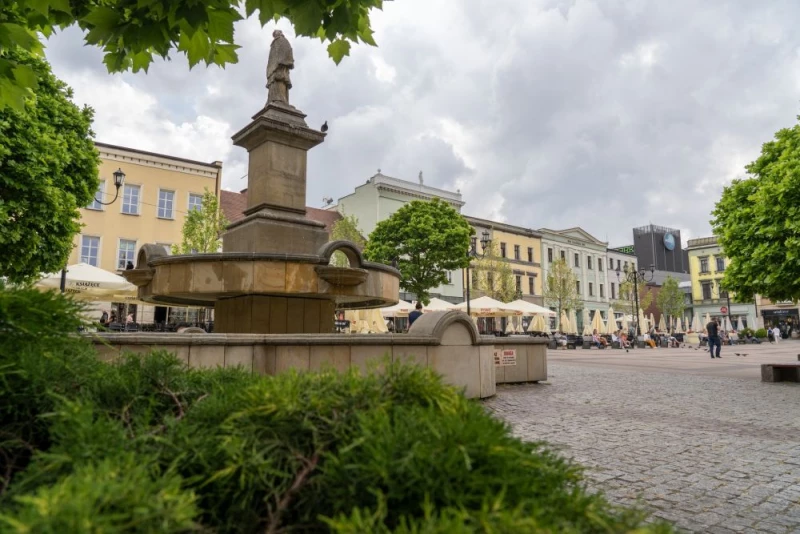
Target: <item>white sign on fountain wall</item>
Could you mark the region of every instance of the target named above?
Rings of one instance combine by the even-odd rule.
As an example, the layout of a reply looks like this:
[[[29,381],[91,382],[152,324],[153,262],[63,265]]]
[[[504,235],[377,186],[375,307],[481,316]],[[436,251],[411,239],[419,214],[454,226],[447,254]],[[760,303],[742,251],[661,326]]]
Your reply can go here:
[[[494,353],[494,358],[495,366],[517,366],[517,353],[516,349],[499,349],[495,348]]]

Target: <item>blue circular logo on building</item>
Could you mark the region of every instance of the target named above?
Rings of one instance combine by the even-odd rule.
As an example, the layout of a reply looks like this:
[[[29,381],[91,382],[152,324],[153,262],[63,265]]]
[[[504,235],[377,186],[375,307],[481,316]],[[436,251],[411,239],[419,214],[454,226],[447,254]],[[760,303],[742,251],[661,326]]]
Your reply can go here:
[[[675,240],[674,236],[670,233],[666,233],[663,239],[664,245],[666,249],[671,251],[674,250],[675,244]]]

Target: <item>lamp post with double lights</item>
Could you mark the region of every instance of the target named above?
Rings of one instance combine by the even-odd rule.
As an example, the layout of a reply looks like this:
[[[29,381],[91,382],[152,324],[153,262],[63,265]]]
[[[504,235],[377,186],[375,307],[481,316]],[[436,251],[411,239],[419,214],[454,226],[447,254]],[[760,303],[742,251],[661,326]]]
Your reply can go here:
[[[722,288],[721,282],[717,282],[719,298],[721,299],[725,297],[727,305],[726,309],[727,313],[726,313],[729,323],[732,328],[731,309],[730,296],[728,291]]]
[[[103,202],[95,197],[94,201],[103,205],[111,205],[118,199],[119,191],[124,182],[126,175],[119,167],[118,170],[113,173],[114,183],[116,189],[114,198],[109,202]],[[61,274],[60,287],[61,294],[65,292],[67,271],[65,266],[62,270]]]
[[[477,244],[475,241],[471,241],[470,249],[468,253],[470,260],[473,258],[481,258],[485,257],[487,250],[491,241],[488,230],[484,230],[481,235],[480,245],[481,243],[481,252],[477,252]],[[470,293],[471,276],[470,273],[470,264],[468,263],[466,270],[466,290],[467,314],[471,316],[470,301],[471,300]]]
[[[652,281],[654,276],[654,265],[651,264],[649,271],[643,268],[637,270],[635,269],[630,269],[626,266],[623,272],[617,267],[616,272],[617,278],[619,282],[625,281],[633,284],[635,304],[635,314],[636,334],[637,336],[641,335],[639,320],[639,308],[638,285],[639,282],[646,283]]]

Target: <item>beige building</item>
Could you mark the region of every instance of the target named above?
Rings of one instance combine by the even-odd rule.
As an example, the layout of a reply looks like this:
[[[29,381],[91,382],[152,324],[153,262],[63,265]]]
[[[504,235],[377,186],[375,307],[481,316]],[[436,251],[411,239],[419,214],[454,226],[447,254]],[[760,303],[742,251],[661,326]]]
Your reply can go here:
[[[135,264],[138,251],[143,244],[154,243],[170,246],[181,242],[183,222],[188,211],[200,207],[205,188],[219,196],[222,173],[222,161],[207,163],[102,143],[95,143],[100,154],[99,185],[95,202],[80,210],[82,230],[74,239],[74,248],[68,264],[84,262],[112,272],[119,272],[125,269],[128,261]],[[117,200],[107,206],[99,202],[111,202],[116,195],[113,173],[119,169],[126,175]]]
[[[488,231],[489,237],[501,258],[508,260],[512,270],[519,298],[539,305],[543,305],[542,295],[541,234],[531,229],[467,216],[465,218],[475,231],[473,238],[473,246],[478,253],[482,252],[480,242],[483,231]],[[471,283],[471,298],[477,298],[483,294],[475,288],[474,279]],[[473,279],[475,274],[473,270]]]

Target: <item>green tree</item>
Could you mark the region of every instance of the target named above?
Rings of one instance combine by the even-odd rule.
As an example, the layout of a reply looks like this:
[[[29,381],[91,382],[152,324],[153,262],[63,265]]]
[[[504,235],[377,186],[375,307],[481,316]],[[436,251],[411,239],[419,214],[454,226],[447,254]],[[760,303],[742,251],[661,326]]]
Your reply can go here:
[[[190,210],[185,219],[182,231],[182,242],[178,245],[172,245],[172,254],[213,253],[218,252],[222,243],[221,235],[229,223],[220,208],[218,199],[214,193],[205,188],[200,209]]]
[[[357,245],[359,249],[363,249],[366,245],[366,241],[359,229],[359,223],[358,218],[354,215],[342,215],[342,218],[335,222],[332,227],[330,237],[331,241],[340,240],[346,240],[352,242]],[[331,259],[331,264],[335,266],[342,267],[349,266],[349,261],[345,255],[341,251],[336,251]]]
[[[547,304],[556,308],[557,312],[557,329],[560,330],[560,323],[562,311],[571,310],[578,310],[581,306],[581,300],[578,292],[576,283],[578,279],[574,272],[564,259],[558,259],[553,263],[546,276],[543,292],[544,299]]]
[[[3,57],[29,69],[38,80],[36,98],[26,100],[22,109],[0,108],[0,275],[12,281],[24,281],[45,272],[54,272],[63,268],[68,260],[74,235],[79,232],[79,209],[89,204],[97,190],[99,157],[94,145],[91,127],[93,112],[88,106],[81,109],[73,103],[71,89],[53,75],[47,63],[20,49],[3,51]]]
[[[684,293],[680,290],[678,281],[671,276],[667,276],[659,291],[657,298],[657,305],[662,314],[667,315],[671,320],[682,316],[685,306]]]
[[[636,295],[634,292],[634,283],[626,280],[620,284],[619,291],[619,300],[616,305],[618,311],[634,316],[635,321],[636,305],[635,301]],[[636,286],[639,302],[639,309],[643,311],[650,307],[654,294],[653,290],[641,281],[637,281]]]
[[[507,259],[500,256],[498,246],[492,242],[488,247],[485,256],[474,261],[472,267],[474,286],[485,295],[502,302],[510,302],[516,298],[517,292],[513,271],[510,263]]]
[[[368,260],[391,264],[395,259],[401,274],[400,286],[405,290],[414,293],[419,301],[427,304],[430,299],[429,290],[448,281],[447,272],[452,270],[466,268],[469,264],[468,250],[473,229],[455,209],[438,198],[431,201],[413,201],[403,206],[388,219],[379,222],[369,237],[364,253]]]
[[[783,128],[775,134],[775,139],[764,144],[760,156],[745,168],[751,177],[734,181],[724,191],[713,212],[712,228],[730,263],[725,270],[723,286],[745,300],[750,300],[757,294],[779,301],[800,299],[800,123],[790,128]]]
[[[49,37],[57,30],[77,25],[85,32],[85,44],[100,47],[105,53],[104,62],[109,72],[147,70],[155,57],[168,58],[173,49],[186,55],[190,68],[199,63],[222,65],[238,62],[237,49],[234,39],[234,23],[257,12],[261,26],[284,17],[292,24],[297,35],[328,41],[328,54],[338,64],[349,52],[351,43],[363,42],[375,46],[369,16],[371,9],[382,8],[382,0],[339,0],[335,1],[303,0],[172,0],[168,2],[148,0],[18,0],[0,3],[0,109],[9,104],[21,110],[24,100],[36,88],[37,73],[8,53],[17,46],[34,55],[42,55],[43,48],[39,35]]]

